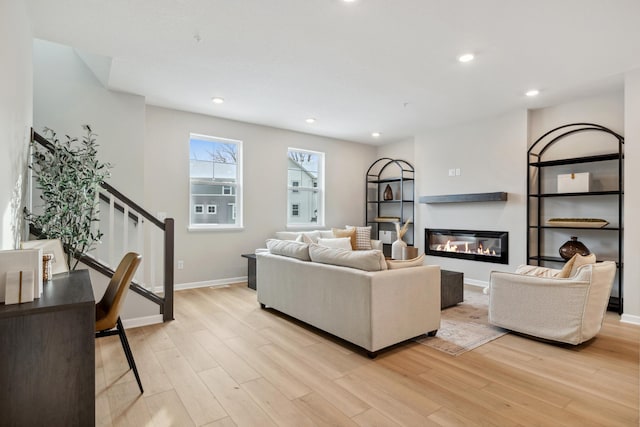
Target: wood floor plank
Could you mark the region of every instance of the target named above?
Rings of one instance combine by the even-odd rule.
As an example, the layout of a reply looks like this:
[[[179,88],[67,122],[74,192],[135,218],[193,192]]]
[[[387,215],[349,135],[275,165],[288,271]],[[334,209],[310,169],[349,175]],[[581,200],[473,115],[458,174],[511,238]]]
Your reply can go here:
[[[400,399],[395,398],[393,393],[389,393],[382,388],[378,388],[355,376],[347,375],[335,381],[335,382],[365,402],[379,413],[383,414],[383,418],[387,418],[400,425],[422,427],[437,425],[421,414],[402,402]]]
[[[271,419],[239,384],[230,376],[226,373],[222,367],[218,367],[199,373],[200,377],[236,424],[239,426],[263,426],[267,427],[275,425]]]
[[[337,426],[376,425],[504,426],[638,426],[640,395],[640,327],[621,323],[618,314],[607,313],[602,330],[596,338],[578,346],[556,345],[510,333],[478,348],[455,357],[414,342],[408,342],[383,352],[374,360],[369,360],[361,349],[275,311],[261,309],[256,300],[256,293],[243,284],[222,287],[194,289],[175,292],[175,321],[126,330],[146,391],[141,397],[117,336],[96,339],[96,425],[148,426],[193,424],[214,427],[230,427],[240,425],[300,425]]]
[[[187,361],[177,349],[169,349],[157,353],[158,360],[161,365],[167,374],[172,384],[174,389],[186,408],[189,415],[194,421],[196,425],[200,425],[226,417],[228,415],[199,377],[192,369]]]
[[[262,409],[266,413],[274,420],[277,425],[288,427],[310,427],[314,425],[311,419],[302,412],[285,396],[281,393],[268,381],[263,378],[254,380],[243,383],[242,387]]]
[[[259,350],[251,346],[239,336],[225,341],[225,344],[237,354],[257,372],[263,377],[276,386],[278,390],[291,400],[305,395],[311,392],[311,389],[292,375],[286,368],[281,366],[262,354]]]
[[[165,392],[159,393],[149,396],[145,396],[144,400],[148,408],[151,415],[151,422],[154,427],[169,427],[176,426],[187,427],[195,425],[177,394],[173,389]]]
[[[313,421],[319,427],[339,426],[348,427],[354,427],[358,425],[351,419],[333,405],[326,399],[316,392],[313,392],[294,400],[293,403]]]
[[[260,348],[260,351],[283,367],[285,367],[310,388],[320,393],[333,405],[350,418],[370,408],[367,404],[329,379],[323,376],[309,364],[304,362],[287,352],[274,345],[268,345]]]
[[[388,418],[383,414],[373,408],[371,408],[363,413],[356,416],[352,418],[359,426],[364,427],[397,427],[401,426],[401,425]]]
[[[242,383],[248,381],[259,378],[260,374],[229,348],[219,339],[206,330],[194,332],[194,336],[205,349],[238,383]]]

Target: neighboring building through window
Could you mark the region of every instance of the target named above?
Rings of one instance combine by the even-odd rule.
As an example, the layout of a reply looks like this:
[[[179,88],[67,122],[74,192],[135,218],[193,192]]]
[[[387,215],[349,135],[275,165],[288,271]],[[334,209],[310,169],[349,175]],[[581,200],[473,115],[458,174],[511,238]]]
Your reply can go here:
[[[317,225],[324,226],[323,214],[324,210],[324,153],[290,148],[288,152],[288,207],[289,205],[287,224],[291,226]]]
[[[242,142],[240,141],[195,134],[190,134],[190,204],[192,208],[190,215],[190,229],[198,229],[233,228],[242,226],[241,208],[242,204],[242,172]]]

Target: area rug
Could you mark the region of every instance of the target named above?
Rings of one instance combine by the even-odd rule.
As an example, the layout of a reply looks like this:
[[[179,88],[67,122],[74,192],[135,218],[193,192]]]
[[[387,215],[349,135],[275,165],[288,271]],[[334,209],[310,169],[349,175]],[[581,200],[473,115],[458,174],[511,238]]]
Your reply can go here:
[[[416,339],[419,343],[451,355],[456,356],[480,346],[506,334],[506,330],[488,324],[488,307],[489,297],[478,290],[464,289],[464,301],[455,306],[446,309],[441,312],[441,325],[435,337],[427,337]]]

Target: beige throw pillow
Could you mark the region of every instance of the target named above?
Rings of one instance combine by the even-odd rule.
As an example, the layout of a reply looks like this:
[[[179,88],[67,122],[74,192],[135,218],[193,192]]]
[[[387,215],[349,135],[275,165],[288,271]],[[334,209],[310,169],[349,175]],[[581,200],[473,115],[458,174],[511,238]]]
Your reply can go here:
[[[422,254],[414,259],[406,260],[386,260],[386,262],[388,269],[396,269],[405,268],[409,267],[422,266],[424,262],[424,254]]]
[[[321,246],[317,244],[311,244],[309,247],[309,254],[312,261],[319,263],[348,267],[366,271],[373,271],[386,270],[387,266],[382,251],[378,250],[372,250],[354,251],[350,250],[329,248]]]
[[[349,229],[341,229],[333,228],[332,231],[333,234],[336,238],[349,237],[352,249],[355,250],[357,247],[356,236],[356,232],[355,228]]]
[[[348,226],[347,224],[346,229],[355,229],[356,235],[356,246],[353,248],[356,250],[372,250],[371,241],[371,226],[361,227],[355,226]]]
[[[579,254],[575,254],[572,258],[567,261],[562,269],[556,276],[558,278],[565,278],[572,277],[576,272],[578,267],[589,264],[595,264],[596,260],[595,254],[590,254],[586,256],[583,256]]]

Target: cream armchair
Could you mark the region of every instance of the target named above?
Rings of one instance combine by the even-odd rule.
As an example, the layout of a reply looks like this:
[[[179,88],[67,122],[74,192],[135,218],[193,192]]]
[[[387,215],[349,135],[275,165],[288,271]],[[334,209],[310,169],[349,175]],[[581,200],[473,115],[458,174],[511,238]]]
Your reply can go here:
[[[616,264],[610,261],[580,266],[571,278],[557,278],[541,277],[501,272],[492,272],[490,278],[489,322],[496,326],[545,339],[577,345],[592,338],[600,331],[603,321],[616,271]]]

